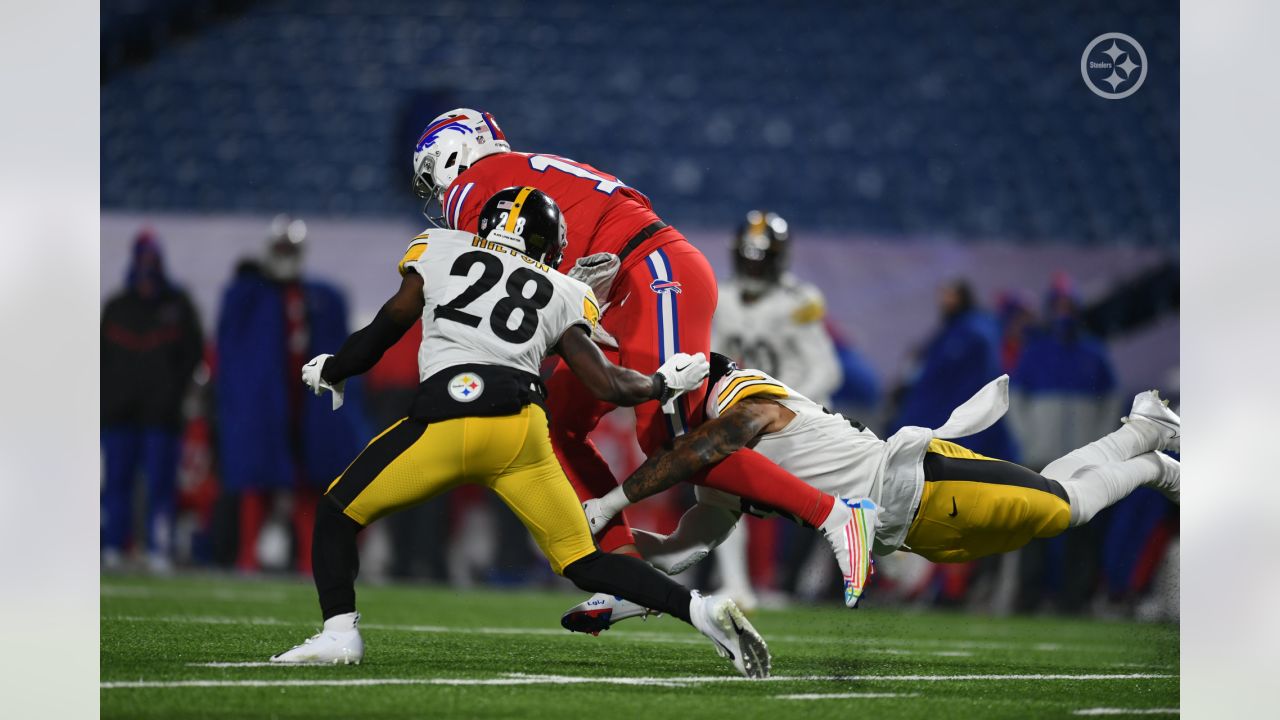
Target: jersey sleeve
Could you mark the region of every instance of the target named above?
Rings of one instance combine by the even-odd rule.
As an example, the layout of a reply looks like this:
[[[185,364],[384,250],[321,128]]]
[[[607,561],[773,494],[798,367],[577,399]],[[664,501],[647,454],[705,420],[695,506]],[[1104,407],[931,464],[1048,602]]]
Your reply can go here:
[[[445,223],[452,229],[470,232],[477,232],[479,214],[491,193],[486,192],[476,180],[462,182],[461,178],[451,185],[442,200]]]
[[[413,239],[407,248],[398,265],[399,275],[404,276],[417,263],[421,260],[422,256],[428,247],[428,241],[429,231],[425,231]]]
[[[825,316],[825,302],[822,293],[816,287],[805,285],[798,289],[796,295],[797,303],[791,315],[792,322],[798,325],[809,325],[821,321]]]
[[[600,305],[594,294],[588,286],[553,270],[557,286],[557,293],[562,295],[557,314],[559,321],[556,325],[553,346],[567,331],[576,326],[580,326],[592,335],[599,325],[601,313]]]
[[[718,417],[744,398],[756,395],[760,395],[784,398],[790,396],[784,385],[765,373],[752,369],[732,371],[721,378],[708,394],[706,411],[709,418]]]

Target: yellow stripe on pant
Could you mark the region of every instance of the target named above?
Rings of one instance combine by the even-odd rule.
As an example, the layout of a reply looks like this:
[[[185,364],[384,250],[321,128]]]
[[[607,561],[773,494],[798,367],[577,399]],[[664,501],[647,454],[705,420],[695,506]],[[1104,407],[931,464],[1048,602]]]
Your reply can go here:
[[[925,482],[918,511],[906,538],[905,548],[934,562],[964,562],[989,555],[1018,549],[1033,539],[1056,536],[1067,528],[1070,515],[1069,504],[1051,492],[996,480],[998,470],[1008,472],[1010,464],[980,455],[953,443],[933,439],[927,451],[947,458],[992,463],[990,478],[984,479],[981,472],[963,480],[936,478]],[[1022,469],[1032,477],[1033,471]]]
[[[493,490],[527,527],[557,574],[562,574],[565,567],[596,550],[578,499],[551,449],[545,412],[536,405],[525,406],[519,414],[497,417],[466,417],[428,424],[412,420],[402,420],[371,442],[326,492],[326,496],[336,502],[350,518],[365,526],[388,514],[421,503],[462,484],[480,484]]]

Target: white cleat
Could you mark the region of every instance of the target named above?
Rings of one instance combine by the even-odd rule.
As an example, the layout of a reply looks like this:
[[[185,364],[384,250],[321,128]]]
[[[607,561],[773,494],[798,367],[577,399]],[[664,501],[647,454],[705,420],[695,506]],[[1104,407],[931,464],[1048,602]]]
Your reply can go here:
[[[582,632],[598,636],[601,631],[609,629],[613,623],[633,617],[645,617],[656,612],[620,597],[601,593],[597,593],[587,600],[571,608],[562,616],[561,623],[562,627],[573,632]]]
[[[689,609],[691,621],[696,629],[711,640],[720,656],[730,660],[738,671],[745,677],[760,679],[770,677],[771,659],[766,643],[730,598],[716,595],[704,597],[697,591],[693,591]]]
[[[358,629],[359,613],[354,612],[332,617],[325,621],[323,629],[300,645],[271,657],[269,662],[282,664],[337,665],[359,664],[362,660],[364,649],[363,641]]]
[[[1180,505],[1180,462],[1163,453],[1155,453],[1163,468],[1162,476],[1148,486],[1161,493],[1176,505]]]
[[[1180,452],[1180,417],[1168,407],[1169,400],[1161,400],[1157,389],[1140,393],[1135,396],[1129,415],[1121,419],[1125,423],[1132,423],[1138,420],[1154,424],[1159,430],[1159,439],[1156,449]]]
[[[843,599],[846,607],[855,608],[863,594],[870,576],[874,573],[874,562],[872,558],[872,545],[874,538],[878,508],[874,502],[866,498],[855,501],[838,498],[830,516],[820,529],[832,548],[844,581]]]

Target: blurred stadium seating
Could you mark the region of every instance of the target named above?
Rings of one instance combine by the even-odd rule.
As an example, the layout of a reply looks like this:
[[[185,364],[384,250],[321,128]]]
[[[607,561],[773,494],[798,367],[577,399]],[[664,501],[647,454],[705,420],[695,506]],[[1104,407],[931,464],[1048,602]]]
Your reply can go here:
[[[666,219],[691,226],[720,226],[735,220],[745,204],[767,202],[803,228],[1031,242],[1120,243],[1176,247],[1178,180],[1177,53],[1177,6],[1122,1],[1030,5],[1003,0],[979,4],[952,0],[916,6],[816,2],[740,4],[726,0],[607,5],[560,0],[541,2],[294,0],[262,2],[132,0],[103,3],[102,202],[105,209],[311,213],[330,215],[408,215],[418,208],[408,189],[410,149],[418,125],[449,106],[478,105],[495,113],[517,149],[536,149],[599,164],[648,193]],[[1094,36],[1119,27],[1131,29],[1145,47],[1152,70],[1141,91],[1121,103],[1080,91],[1079,54]]]

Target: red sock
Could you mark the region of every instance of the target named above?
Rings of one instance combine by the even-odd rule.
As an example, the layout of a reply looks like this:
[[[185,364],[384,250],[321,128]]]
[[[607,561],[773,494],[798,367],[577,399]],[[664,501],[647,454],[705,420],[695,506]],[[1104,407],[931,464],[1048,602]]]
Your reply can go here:
[[[237,569],[243,571],[256,571],[259,567],[256,552],[256,546],[259,534],[265,519],[265,500],[262,493],[250,491],[242,494],[240,502],[239,533],[239,544],[236,565]]]
[[[714,467],[691,478],[691,482],[734,494],[756,503],[783,511],[814,527],[819,527],[831,512],[835,498],[805,483],[754,450],[744,448],[735,452]]]
[[[299,488],[295,493],[292,521],[294,528],[296,551],[297,551],[295,563],[297,572],[306,575],[311,575],[312,569],[312,542],[315,520],[315,506],[318,499],[318,494],[316,490],[309,488]]]

